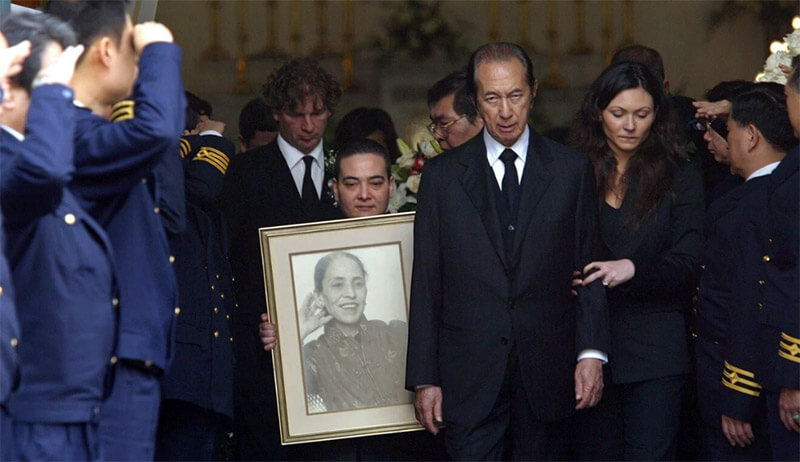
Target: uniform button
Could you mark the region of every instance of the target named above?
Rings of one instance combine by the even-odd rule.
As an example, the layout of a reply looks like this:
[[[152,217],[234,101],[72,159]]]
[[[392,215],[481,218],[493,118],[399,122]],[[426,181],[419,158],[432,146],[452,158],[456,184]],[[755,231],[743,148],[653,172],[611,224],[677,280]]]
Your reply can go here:
[[[230,320],[230,315],[227,315],[226,313],[226,319],[229,320]]]
[[[4,295],[3,294],[3,288],[0,284],[0,296]]]
[[[12,348],[16,348],[17,347],[19,342],[17,338],[16,337],[12,337],[11,339],[10,337],[10,344]]]
[[[71,225],[75,224],[76,220],[76,219],[75,215],[71,213],[67,213],[64,217],[64,220],[67,225]]]
[[[216,274],[216,279],[220,279],[220,275],[218,274]]]
[[[762,257],[762,261],[764,262],[768,262],[770,261],[770,257],[769,255],[765,255]]]
[[[98,407],[94,407],[92,410],[92,411],[95,416],[100,414],[100,408]]]
[[[181,308],[179,307],[175,307],[174,309],[174,313],[175,315],[179,315],[181,311]]]
[[[233,343],[234,340],[233,337],[230,337],[229,339],[230,343]]]
[[[71,91],[64,89],[61,93],[64,98],[72,100],[74,97]]]
[[[235,277],[231,277],[231,281],[235,281]]]
[[[219,313],[219,308],[215,306],[213,309],[214,313],[217,314]]]
[[[225,299],[225,294],[223,293],[221,293],[220,296],[221,299]]]
[[[218,331],[215,331],[213,334],[215,338],[219,338],[220,334]]]
[[[145,360],[144,364],[146,368],[151,368],[153,365],[152,361],[148,361],[150,360],[146,361]]]
[[[115,297],[115,298],[112,299],[112,306],[115,307],[115,308],[119,306],[119,299]]]
[[[758,282],[761,286],[765,285],[765,280],[759,280]]]
[[[768,242],[771,244],[773,243],[773,239],[772,238],[768,238]]]
[[[235,305],[235,308],[237,308],[239,307],[238,303],[235,303],[234,307]]]
[[[705,264],[701,265],[701,269],[704,270],[705,270],[705,265],[703,265]]]
[[[118,361],[118,358],[116,356],[112,356],[110,359],[110,363],[111,365],[115,365]]]
[[[507,231],[513,231],[515,230],[514,225],[509,225],[507,229],[509,230]]]
[[[763,305],[760,301],[758,304],[757,302],[757,306],[759,310],[763,309]]]
[[[143,177],[141,179],[141,183],[146,184],[147,182],[147,178]]]
[[[507,345],[508,343],[508,339],[504,337],[502,337],[501,340],[501,344],[503,345]]]
[[[172,255],[170,255],[169,258],[169,263],[171,264],[175,262],[175,257]]]
[[[155,213],[158,214],[160,213],[160,209],[159,207],[155,207],[154,210]]]
[[[215,290],[215,286],[213,285],[210,286],[210,287],[213,292]]]

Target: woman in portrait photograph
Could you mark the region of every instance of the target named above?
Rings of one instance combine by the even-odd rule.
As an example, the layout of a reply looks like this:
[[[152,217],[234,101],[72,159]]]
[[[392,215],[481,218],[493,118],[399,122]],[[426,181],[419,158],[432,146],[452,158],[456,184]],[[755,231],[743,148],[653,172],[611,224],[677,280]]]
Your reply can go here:
[[[314,291],[304,298],[298,317],[301,341],[321,327],[325,329],[319,337],[303,344],[303,361],[308,409],[310,413],[410,403],[412,395],[404,389],[404,380],[407,332],[407,323],[395,319],[387,323],[380,320],[367,320],[364,314],[367,296],[367,274],[361,260],[349,252],[333,252],[321,258],[314,267]]]

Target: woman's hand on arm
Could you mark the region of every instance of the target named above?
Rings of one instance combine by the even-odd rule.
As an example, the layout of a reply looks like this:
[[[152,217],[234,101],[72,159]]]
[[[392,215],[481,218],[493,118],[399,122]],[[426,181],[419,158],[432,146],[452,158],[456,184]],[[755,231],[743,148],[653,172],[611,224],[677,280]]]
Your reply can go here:
[[[635,266],[630,259],[591,262],[584,267],[583,272],[585,276],[581,284],[585,286],[590,284],[596,280],[601,280],[602,284],[608,288],[612,288],[625,283],[631,280],[635,274]],[[573,280],[573,285],[579,280]]]

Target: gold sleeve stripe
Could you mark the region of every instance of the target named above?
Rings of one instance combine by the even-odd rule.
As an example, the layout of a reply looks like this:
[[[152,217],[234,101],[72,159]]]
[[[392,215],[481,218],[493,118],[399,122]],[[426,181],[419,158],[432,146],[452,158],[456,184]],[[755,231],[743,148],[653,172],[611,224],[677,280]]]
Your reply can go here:
[[[182,158],[185,158],[191,150],[191,145],[189,141],[184,138],[180,138],[180,146],[179,151]]]
[[[214,152],[208,148],[202,147],[198,153],[197,158],[205,158],[207,157],[213,159],[226,168],[229,163],[229,159],[226,155],[219,153],[219,151]]]
[[[759,391],[752,390],[739,386],[734,383],[728,382],[723,378],[722,383],[723,385],[729,388],[742,393],[756,397],[761,396]]]
[[[754,381],[740,377],[736,372],[723,371],[723,383],[727,381],[732,384],[740,384],[744,386],[748,386],[757,389],[761,389],[762,387],[761,385]]]
[[[115,104],[112,108],[111,120],[115,122],[126,120],[129,120],[134,117],[134,107],[135,103],[131,100],[124,100]]]
[[[793,362],[800,363],[800,345],[794,344],[788,344],[780,340],[778,355],[783,358]]]
[[[199,161],[206,162],[210,164],[223,174],[225,173],[226,169],[217,163],[213,160],[207,157],[203,158],[196,157],[193,161]]]
[[[220,159],[224,159],[224,160],[226,164],[226,167],[229,160],[229,158],[227,154],[215,148],[207,146],[204,147],[200,149],[202,154],[202,150],[210,155],[213,155],[219,157]]]
[[[784,332],[782,332],[781,335],[782,339],[787,340],[785,341],[800,345],[800,339],[791,336]]]
[[[750,372],[732,365],[726,361],[724,361],[724,367],[726,370],[730,370],[730,371],[739,375],[751,378],[755,378],[754,372]]]

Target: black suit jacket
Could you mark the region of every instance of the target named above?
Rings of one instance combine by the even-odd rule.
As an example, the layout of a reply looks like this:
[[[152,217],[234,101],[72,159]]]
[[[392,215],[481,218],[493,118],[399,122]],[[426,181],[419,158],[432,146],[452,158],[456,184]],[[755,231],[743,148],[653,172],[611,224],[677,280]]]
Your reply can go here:
[[[264,227],[319,221],[338,218],[340,213],[332,204],[326,180],[323,185],[320,205],[312,210],[303,209],[301,198],[278,144],[275,142],[240,154],[231,161],[226,174],[222,193],[221,204],[227,225],[230,240],[229,253],[238,305],[233,313],[234,353],[236,360],[234,401],[240,452],[237,458],[246,459],[285,458],[279,440],[277,407],[275,399],[271,357],[264,351],[258,335],[259,315],[266,312],[264,285],[258,229]]]
[[[531,132],[528,152],[520,189],[518,220],[512,258],[506,258],[492,187],[496,180],[488,164],[482,135],[427,162],[420,188],[414,235],[414,256],[406,385],[410,389],[427,384],[442,386],[444,420],[476,424],[488,415],[499,394],[511,346],[516,343],[524,389],[536,416],[544,421],[564,418],[574,411],[574,374],[577,351],[590,348],[608,351],[608,318],[604,289],[598,282],[579,290],[578,298],[571,295],[572,271],[599,257],[599,240],[594,172],[587,157]]]

